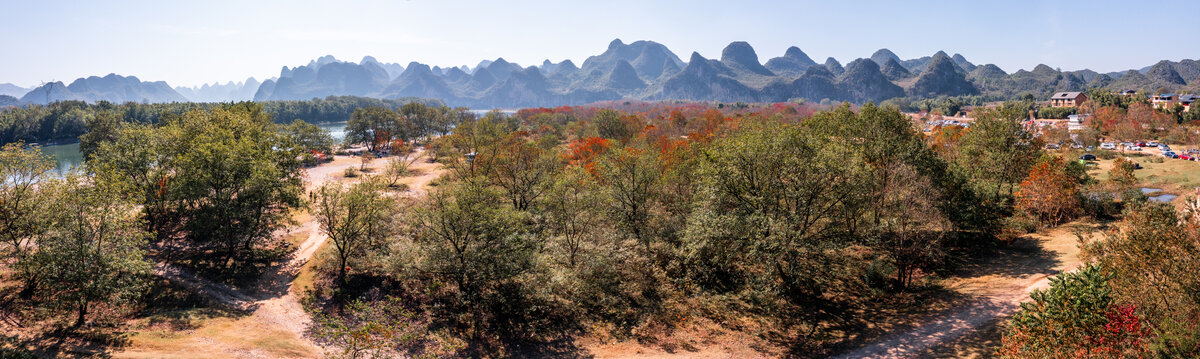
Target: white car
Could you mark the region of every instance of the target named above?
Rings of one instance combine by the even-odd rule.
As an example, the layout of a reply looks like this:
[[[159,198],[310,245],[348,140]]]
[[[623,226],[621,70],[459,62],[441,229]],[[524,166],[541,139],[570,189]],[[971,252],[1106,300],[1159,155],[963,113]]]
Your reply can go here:
[[[1105,142],[1100,145],[1101,150],[1102,149],[1109,150],[1115,150],[1117,146],[1113,143],[1109,142]]]
[[[1141,147],[1134,145],[1125,146],[1126,150],[1133,151],[1141,151],[1142,149]]]

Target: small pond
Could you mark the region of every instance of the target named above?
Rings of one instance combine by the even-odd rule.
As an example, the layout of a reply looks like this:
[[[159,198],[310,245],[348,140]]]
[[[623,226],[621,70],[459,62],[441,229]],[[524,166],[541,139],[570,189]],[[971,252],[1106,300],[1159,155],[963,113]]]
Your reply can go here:
[[[1143,195],[1157,194],[1156,195],[1147,197],[1149,200],[1159,202],[1165,203],[1170,202],[1179,197],[1173,194],[1162,193],[1162,189],[1154,188],[1148,188],[1144,187],[1140,189]]]

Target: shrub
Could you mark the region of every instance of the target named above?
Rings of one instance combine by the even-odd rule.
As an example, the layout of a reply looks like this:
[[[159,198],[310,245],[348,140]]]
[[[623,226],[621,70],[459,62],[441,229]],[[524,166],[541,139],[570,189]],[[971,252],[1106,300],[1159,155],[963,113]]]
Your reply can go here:
[[[347,167],[344,171],[343,173],[344,177],[349,178],[354,178],[359,176],[360,174],[358,170],[352,167]]]
[[[1031,295],[1033,302],[1021,303],[1021,311],[1010,320],[1011,328],[1004,334],[998,354],[1005,358],[1104,358],[1117,357],[1139,350],[1144,337],[1148,335],[1148,330],[1142,328],[1141,320],[1135,313],[1136,307],[1129,305],[1116,305],[1114,301],[1108,278],[1098,266],[1090,265],[1078,271],[1063,274],[1051,279],[1051,287],[1045,290],[1036,290]]]

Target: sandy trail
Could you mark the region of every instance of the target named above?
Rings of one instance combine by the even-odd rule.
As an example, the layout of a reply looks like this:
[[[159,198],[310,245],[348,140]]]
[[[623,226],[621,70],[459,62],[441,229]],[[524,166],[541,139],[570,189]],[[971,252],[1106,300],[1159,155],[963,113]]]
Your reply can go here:
[[[1029,253],[1000,254],[996,258],[980,263],[970,275],[946,281],[948,288],[974,298],[966,303],[933,315],[914,327],[888,334],[862,347],[834,357],[836,358],[917,358],[933,349],[995,324],[997,319],[1016,313],[1020,303],[1029,300],[1029,294],[1035,290],[1049,288],[1049,278],[1059,273],[1073,270],[1080,265],[1077,240],[1068,224],[1045,232],[1028,236],[1038,249]]]
[[[328,238],[320,229],[316,219],[311,217],[306,221],[279,234],[290,235],[298,233],[307,233],[307,237],[298,247],[289,261],[268,271],[253,287],[240,290],[221,283],[212,282],[180,267],[160,262],[155,268],[155,274],[207,296],[220,304],[251,312],[251,316],[261,322],[293,334],[311,346],[318,346],[305,335],[312,319],[289,288],[299,271],[316,253]],[[345,180],[342,175],[346,168],[361,166],[360,157],[336,156],[334,161],[305,170],[305,190],[310,191],[329,181]],[[412,168],[417,175],[409,177],[409,189],[402,195],[414,197],[424,195],[427,186],[444,172],[440,164],[423,161],[424,152],[417,152],[422,159],[413,164]],[[390,158],[374,159],[367,167],[382,168]]]

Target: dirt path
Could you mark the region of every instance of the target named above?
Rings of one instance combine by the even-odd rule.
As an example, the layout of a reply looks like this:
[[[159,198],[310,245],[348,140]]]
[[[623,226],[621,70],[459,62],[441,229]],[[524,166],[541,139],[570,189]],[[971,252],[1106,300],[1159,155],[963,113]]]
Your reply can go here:
[[[299,244],[290,261],[268,271],[254,287],[239,290],[224,284],[209,281],[185,269],[165,263],[157,264],[155,274],[207,296],[220,304],[251,312],[251,318],[268,326],[294,335],[310,347],[318,347],[305,334],[312,320],[290,288],[299,271],[316,253],[329,238],[319,229],[319,223],[311,216],[307,221],[279,234],[281,235],[307,234],[305,240]],[[338,156],[332,162],[309,169],[305,172],[306,191],[311,191],[329,181],[345,180],[342,175],[346,168],[360,166],[359,157]],[[444,172],[439,164],[420,160],[412,166],[416,175],[406,178],[409,188],[403,195],[415,197],[424,195],[427,186]],[[368,167],[382,168],[390,158],[372,160]],[[239,357],[257,357],[260,355],[235,355]]]
[[[1024,246],[1004,250],[993,258],[977,263],[968,269],[969,275],[946,280],[946,284],[949,289],[974,298],[966,303],[934,315],[920,324],[905,330],[889,334],[865,346],[835,357],[842,358],[914,358],[929,355],[930,351],[949,344],[965,336],[994,327],[999,319],[1015,313],[1021,302],[1028,300],[1032,291],[1049,287],[1049,278],[1056,274],[1076,269],[1080,264],[1077,241],[1070,224],[1028,236]],[[1091,224],[1092,230],[1099,226]]]

